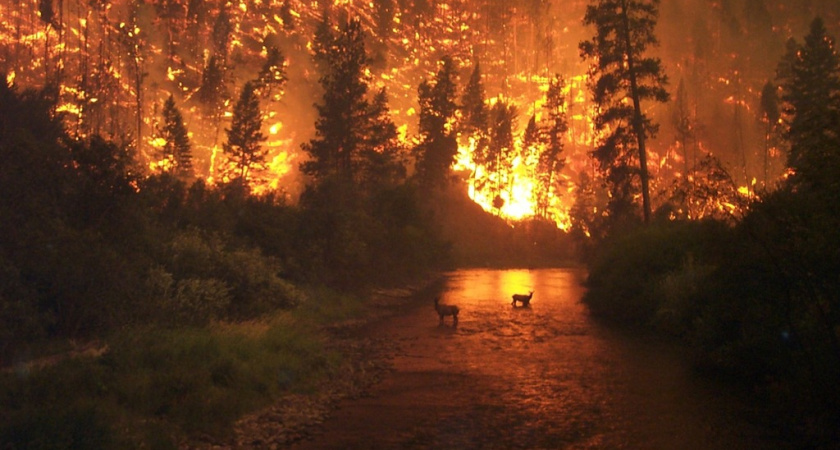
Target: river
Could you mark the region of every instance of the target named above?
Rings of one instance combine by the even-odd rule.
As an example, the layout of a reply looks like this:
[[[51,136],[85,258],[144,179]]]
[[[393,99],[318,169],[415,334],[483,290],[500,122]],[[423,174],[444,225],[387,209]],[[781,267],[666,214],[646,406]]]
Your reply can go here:
[[[316,436],[295,446],[300,449],[342,448],[531,449],[780,449],[796,447],[776,438],[769,428],[762,426],[749,402],[720,384],[694,374],[680,346],[613,330],[592,319],[582,303],[582,271],[569,269],[503,270],[472,269],[449,272],[439,294],[442,302],[460,306],[459,322],[456,327],[449,316],[442,326],[434,309],[432,296],[402,313],[365,330],[394,344],[393,370],[363,398],[344,401]],[[529,307],[511,306],[511,294],[535,291]]]

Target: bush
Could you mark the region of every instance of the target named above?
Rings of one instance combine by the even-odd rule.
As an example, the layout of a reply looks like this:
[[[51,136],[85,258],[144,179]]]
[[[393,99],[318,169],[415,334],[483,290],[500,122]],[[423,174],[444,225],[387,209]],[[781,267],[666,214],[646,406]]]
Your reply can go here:
[[[124,332],[110,340],[107,352],[99,358],[72,358],[39,370],[0,373],[0,442],[13,448],[150,448],[172,447],[178,436],[208,435],[222,437],[230,433],[234,422],[246,413],[267,405],[289,390],[307,391],[339,366],[340,356],[327,350],[321,338],[304,325],[283,319],[276,319],[271,323],[223,326],[215,328],[169,329],[147,328]]]
[[[589,265],[588,290],[583,299],[595,314],[636,325],[650,324],[657,318],[657,314],[681,316],[685,313],[673,308],[687,306],[690,291],[667,293],[671,296],[670,304],[663,304],[662,296],[668,289],[679,288],[677,284],[689,281],[680,277],[697,276],[708,271],[707,261],[715,261],[717,252],[726,245],[728,229],[726,225],[714,222],[671,222],[654,224],[611,239],[601,243]],[[701,266],[695,267],[693,261],[702,261]],[[692,289],[688,284],[683,289]]]

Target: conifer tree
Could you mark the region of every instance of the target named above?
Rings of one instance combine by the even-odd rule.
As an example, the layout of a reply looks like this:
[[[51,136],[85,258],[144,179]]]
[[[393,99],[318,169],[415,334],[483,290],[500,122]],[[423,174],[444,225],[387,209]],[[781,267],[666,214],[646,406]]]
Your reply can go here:
[[[461,144],[465,147],[471,147],[471,152],[475,168],[471,177],[476,183],[480,183],[476,176],[477,168],[486,164],[488,156],[488,125],[489,113],[481,73],[480,65],[477,61],[462,95],[460,109],[461,113],[460,128],[462,140]]]
[[[469,80],[464,90],[461,100],[461,131],[466,134],[471,135],[486,133],[488,122],[488,110],[486,102],[485,90],[483,85],[480,64],[476,63]]]
[[[788,127],[787,136],[790,146],[787,165],[795,171],[789,182],[801,187],[806,185],[817,189],[836,184],[840,171],[840,98],[840,57],[836,51],[833,37],[828,34],[821,19],[817,18],[812,23],[804,42],[793,55],[787,55],[783,62],[790,64],[788,78],[782,78],[784,109]]]
[[[265,169],[267,152],[261,147],[266,138],[261,132],[262,122],[262,114],[260,108],[259,99],[256,94],[253,82],[247,82],[244,86],[237,102],[234,107],[231,127],[227,130],[228,140],[223,146],[227,159],[226,175],[229,179],[244,183],[253,178],[253,172]]]
[[[228,61],[228,47],[234,27],[231,22],[231,18],[227,2],[223,2],[220,10],[212,29],[212,42],[214,46],[214,51],[213,56],[217,56],[223,65],[227,65]]]
[[[378,91],[370,105],[366,133],[365,131],[366,141],[360,154],[359,182],[364,189],[371,192],[388,187],[392,187],[403,181],[406,175],[405,160],[405,148],[400,140],[396,125],[390,116],[388,105],[388,98],[384,88]]]
[[[174,172],[180,176],[189,176],[192,172],[192,159],[191,146],[186,127],[184,124],[182,116],[175,104],[174,98],[171,94],[166,101],[162,112],[163,120],[163,125],[160,133],[165,142],[162,150],[163,158],[168,159],[173,162]]]
[[[543,152],[543,148],[541,132],[540,128],[537,123],[536,114],[532,114],[525,129],[522,139],[522,151],[525,163],[529,167],[533,167],[531,174],[531,178],[537,179],[539,176],[539,166],[538,168],[539,157]],[[537,183],[533,190],[533,198],[535,205],[535,215],[546,218],[549,204],[549,196],[547,191],[541,183]]]
[[[568,127],[565,102],[563,91],[565,87],[565,82],[560,76],[555,76],[549,83],[544,108],[547,112],[548,122],[541,134],[541,139],[544,145],[538,158],[537,173],[541,195],[546,197],[554,191],[558,176],[565,166],[566,161],[563,155],[564,144]]]
[[[319,114],[316,124],[316,137],[301,146],[311,158],[300,166],[302,171],[318,181],[335,175],[349,182],[357,179],[360,155],[367,138],[365,134],[368,129],[368,121],[371,103],[367,100],[369,77],[366,70],[370,61],[365,48],[364,33],[359,20],[352,20],[343,24],[338,32],[334,31],[327,14],[319,25],[313,44],[314,59],[321,73],[320,82],[324,90],[322,101],[315,106]]]
[[[590,89],[598,109],[595,125],[596,130],[604,134],[593,153],[605,178],[611,194],[609,209],[611,214],[618,217],[631,215],[634,196],[641,192],[644,221],[650,222],[651,206],[646,143],[659,129],[642,111],[642,102],[651,100],[661,102],[668,101],[668,94],[664,87],[667,81],[659,59],[644,55],[648,47],[658,43],[654,30],[657,21],[659,0],[594,0],[587,8],[584,23],[595,27],[596,33],[593,39],[579,43],[582,56],[593,61],[590,70]]]
[[[224,69],[216,56],[211,56],[208,60],[202,73],[202,80],[197,93],[197,99],[212,111],[217,110],[220,106],[226,95],[224,83]]]
[[[510,174],[511,162],[515,153],[514,140],[515,123],[517,116],[517,108],[503,99],[499,99],[490,110],[490,136],[488,148],[488,155],[485,167],[495,193],[493,203],[498,210],[505,205],[500,193],[506,189],[512,189]]]
[[[441,59],[440,68],[436,74],[433,83],[425,79],[418,87],[418,100],[420,105],[419,120],[419,130],[421,137],[421,141],[414,149],[416,164],[416,176],[420,183],[429,188],[446,183],[448,174],[457,154],[457,141],[455,136],[454,123],[457,106],[455,99],[456,90],[455,79],[455,68],[453,60],[448,55]]]

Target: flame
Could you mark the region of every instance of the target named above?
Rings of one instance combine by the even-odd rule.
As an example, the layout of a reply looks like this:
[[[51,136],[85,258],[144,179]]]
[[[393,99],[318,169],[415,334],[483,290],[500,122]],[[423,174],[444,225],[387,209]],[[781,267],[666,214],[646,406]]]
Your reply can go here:
[[[94,8],[82,0],[64,0],[68,26],[66,43],[56,39],[57,30],[45,31],[39,20],[33,20],[38,9],[36,0],[28,0],[19,8],[6,7],[0,18],[0,53],[30,55],[9,66],[6,83],[38,86],[44,83],[46,68],[63,74],[58,111],[67,113],[79,135],[93,131],[83,129],[95,113],[115,119],[101,127],[113,136],[141,134],[137,144],[145,168],[164,171],[172,161],[156,161],[153,150],[162,144],[148,135],[154,127],[156,108],[170,93],[175,95],[180,107],[188,108],[184,117],[197,159],[197,175],[216,182],[225,157],[220,146],[233,113],[230,98],[211,117],[193,102],[205,60],[192,60],[179,51],[173,62],[163,46],[165,21],[128,19],[129,1],[112,0]],[[550,79],[547,60],[540,68],[524,68],[525,55],[502,44],[477,25],[488,23],[481,10],[464,1],[443,0],[430,3],[436,11],[420,21],[411,20],[397,9],[391,23],[386,24],[393,36],[378,36],[389,49],[387,66],[366,69],[365,77],[388,91],[391,113],[401,141],[407,148],[415,144],[417,123],[416,95],[418,82],[434,76],[435,62],[442,53],[452,55],[464,73],[479,61],[485,71],[488,103],[492,104],[502,99],[518,106],[521,122],[534,114],[539,122],[544,120],[544,98]],[[564,63],[566,111],[569,127],[565,142],[566,169],[558,175],[558,184],[545,194],[544,209],[538,211],[536,196],[541,188],[536,166],[539,159],[535,149],[522,149],[522,123],[518,124],[513,151],[517,156],[496,175],[475,163],[476,142],[472,136],[459,136],[460,145],[453,169],[462,175],[471,198],[484,209],[512,222],[540,215],[568,230],[571,225],[569,213],[576,190],[571,180],[579,173],[592,173],[589,154],[595,142],[594,107],[588,103],[586,67]],[[315,27],[324,9],[341,8],[349,15],[360,18],[373,34],[375,0],[290,1],[288,12],[298,26],[295,32],[288,32],[278,7],[282,2],[263,0],[216,1],[211,17],[223,6],[233,15],[229,49],[235,66],[228,74],[228,85],[254,74],[265,57],[265,42],[282,32],[289,42],[287,68],[299,71],[305,79],[316,80],[306,62]],[[251,180],[255,193],[285,188],[296,172],[299,143],[308,137],[296,102],[285,102],[299,87],[291,81],[285,90],[277,89],[263,103],[269,160],[268,169],[262,178]],[[682,155],[670,155],[663,150],[650,159],[661,171],[672,170]],[[722,101],[749,107],[756,94],[746,85],[743,92]],[[551,18],[566,19],[555,28],[572,39],[571,21],[580,19],[572,13]],[[526,41],[521,11],[515,13],[514,37]],[[96,49],[109,60],[107,65],[96,68]],[[213,50],[201,41],[196,52],[207,57]],[[116,36],[132,38],[130,54]],[[724,85],[739,84],[716,74],[710,76]],[[205,39],[211,31],[212,21],[197,33]],[[580,9],[579,2],[563,3],[561,8]],[[97,84],[111,84],[111,90],[93,88]],[[149,41],[140,43],[136,38],[142,34]],[[447,129],[455,130],[455,122],[448,122]],[[184,34],[177,45],[186,45]],[[135,118],[143,124],[137,131]]]

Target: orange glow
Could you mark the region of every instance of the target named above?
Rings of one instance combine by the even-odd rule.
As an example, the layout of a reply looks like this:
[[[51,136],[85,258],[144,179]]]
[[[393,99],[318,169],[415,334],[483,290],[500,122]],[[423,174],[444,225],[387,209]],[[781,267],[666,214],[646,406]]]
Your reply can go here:
[[[496,173],[477,163],[475,137],[458,135],[460,145],[453,170],[460,174],[471,199],[485,210],[511,222],[540,216],[567,230],[571,227],[570,210],[574,202],[579,174],[595,174],[589,154],[597,139],[593,119],[595,112],[588,93],[587,69],[576,54],[557,57],[561,46],[539,54],[523,11],[516,11],[509,43],[500,42],[503,30],[488,30],[483,11],[466,1],[445,0],[429,2],[434,12],[420,20],[397,8],[391,21],[377,25],[376,0],[289,1],[285,13],[278,8],[285,2],[243,0],[201,3],[207,7],[206,23],[192,31],[186,17],[160,20],[152,6],[134,12],[129,1],[89,2],[82,0],[62,0],[65,28],[47,30],[39,17],[38,2],[32,0],[4,8],[0,23],[0,55],[16,55],[17,61],[6,63],[6,83],[41,88],[51,76],[62,76],[57,111],[64,113],[70,132],[82,137],[97,132],[114,139],[134,139],[141,166],[150,170],[167,170],[172,161],[158,161],[162,143],[153,136],[162,103],[172,93],[189,131],[198,177],[217,183],[226,160],[222,148],[238,89],[261,69],[269,43],[282,47],[290,80],[284,89],[274,89],[262,99],[268,170],[249,181],[254,192],[293,191],[292,183],[302,183],[298,168],[302,158],[299,145],[311,138],[315,116],[310,107],[319,96],[317,71],[311,62],[312,36],[325,9],[335,19],[346,16],[360,18],[370,38],[369,53],[379,59],[363,75],[377,87],[387,90],[392,117],[403,145],[408,149],[416,145],[418,116],[417,90],[420,80],[433,78],[440,55],[452,55],[459,72],[457,95],[462,93],[469,71],[480,62],[489,106],[503,99],[518,108],[511,156]],[[546,121],[545,96],[553,71],[561,71],[566,81],[563,93],[569,128],[564,139],[565,169],[556,175],[546,193],[537,172],[540,147],[523,148],[524,125],[533,114],[540,123]],[[211,108],[201,103],[198,94],[205,64],[217,50],[211,40],[213,21],[223,7],[231,16],[231,32],[227,42],[224,102]],[[579,36],[578,2],[555,2],[551,18],[557,20],[555,37],[574,43]],[[676,172],[676,178],[690,176],[673,169],[687,158],[651,144],[651,168]],[[749,107],[755,95],[745,83],[742,94],[721,96],[719,103]],[[716,73],[708,81],[730,87],[740,84]],[[752,185],[740,188],[741,195],[755,195]],[[188,2],[177,0],[183,17]],[[457,131],[457,123],[450,121],[446,129]]]

